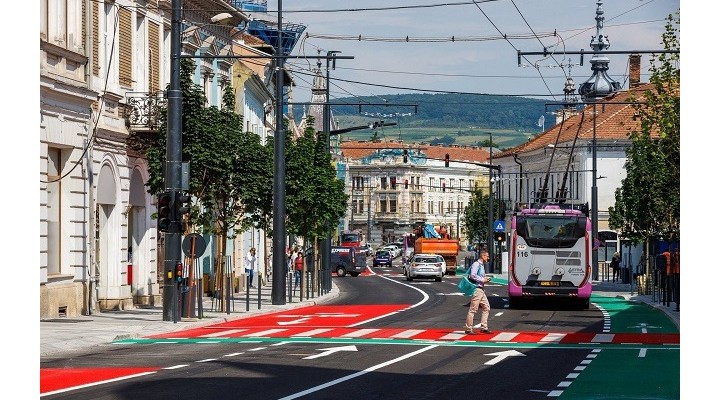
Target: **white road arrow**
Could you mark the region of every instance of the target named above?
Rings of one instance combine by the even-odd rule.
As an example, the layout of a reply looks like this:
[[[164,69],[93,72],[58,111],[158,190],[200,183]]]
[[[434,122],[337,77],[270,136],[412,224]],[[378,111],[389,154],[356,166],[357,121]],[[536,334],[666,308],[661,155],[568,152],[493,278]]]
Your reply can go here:
[[[320,350],[324,350],[324,352],[314,355],[303,358],[304,359],[313,359],[318,358],[329,355],[336,352],[343,351],[357,351],[357,350],[356,346],[352,345],[348,345],[350,346],[344,346],[332,348],[317,349]]]
[[[508,357],[513,356],[525,356],[524,354],[519,352],[515,350],[507,350],[505,351],[497,352],[493,353],[489,353],[486,355],[493,356],[497,356],[492,359],[486,362],[485,365],[494,365]]]

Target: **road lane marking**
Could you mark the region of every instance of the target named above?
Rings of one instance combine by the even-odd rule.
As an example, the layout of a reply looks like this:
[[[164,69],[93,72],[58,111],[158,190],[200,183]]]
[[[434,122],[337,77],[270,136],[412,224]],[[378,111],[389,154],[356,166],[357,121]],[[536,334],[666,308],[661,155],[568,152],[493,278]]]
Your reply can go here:
[[[518,334],[519,333],[507,332],[502,332],[489,339],[492,341],[499,341],[508,342],[515,338]]]
[[[318,328],[320,329],[315,329],[291,335],[289,336],[294,337],[310,337],[333,330],[331,329],[333,328]]]
[[[593,343],[612,343],[613,339],[615,335],[613,334],[596,334],[591,341]]]
[[[248,330],[246,329],[231,329],[229,330],[225,330],[208,334],[202,335],[199,337],[215,337],[231,335],[232,334],[242,332]]]
[[[544,337],[539,340],[539,342],[559,342],[567,335],[564,333],[549,333]]]
[[[361,337],[375,332],[381,330],[379,329],[359,329],[359,330],[342,335],[339,337]]]
[[[177,369],[181,368],[186,367],[189,365],[187,364],[181,364],[179,365],[172,366],[170,367],[166,367],[162,369],[169,370]]]
[[[350,375],[310,388],[306,390],[284,397],[278,400],[290,400],[298,398],[341,383],[356,378],[384,367],[409,358],[414,357],[414,356],[437,347],[437,345],[431,345],[405,355],[368,368]]]
[[[391,338],[403,338],[405,339],[410,338],[423,332],[425,330],[409,329],[391,336]]]
[[[115,382],[147,375],[156,373],[156,371],[151,371],[116,378],[95,382],[72,387],[57,390],[49,392],[41,393],[40,396],[41,397],[52,395],[89,387]]]
[[[268,336],[277,333],[282,332],[288,330],[286,329],[269,329],[262,331],[253,333],[245,335],[243,336],[246,337],[251,337]]]

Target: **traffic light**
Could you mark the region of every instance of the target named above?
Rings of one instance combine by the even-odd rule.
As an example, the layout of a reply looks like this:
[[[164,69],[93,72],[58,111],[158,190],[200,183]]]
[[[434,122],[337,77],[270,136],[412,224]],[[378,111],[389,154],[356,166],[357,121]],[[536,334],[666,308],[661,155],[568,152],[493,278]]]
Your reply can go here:
[[[506,239],[506,233],[504,232],[495,232],[495,240],[498,242],[504,242]]]
[[[408,189],[408,185],[409,185],[408,179],[405,179],[404,182],[405,189]]]
[[[177,208],[178,213],[178,217],[180,224],[180,232],[183,233],[187,230],[187,225],[185,221],[184,215],[189,214],[191,208],[190,204],[191,196],[177,191],[175,205]]]
[[[176,205],[178,212],[178,216],[180,219],[184,215],[189,213],[191,208],[190,209],[190,204],[191,196],[177,191],[176,196]]]
[[[158,227],[159,231],[163,232],[167,232],[169,228],[171,220],[170,215],[172,199],[170,198],[172,197],[170,192],[164,192],[159,195],[158,200],[157,209],[158,207]]]
[[[183,278],[183,265],[182,263],[178,263],[177,265],[176,263],[175,274],[175,278],[177,282],[181,282]]]
[[[442,183],[442,192],[445,192],[446,190],[446,185],[444,181]]]
[[[450,159],[449,153],[446,153],[445,156],[445,166],[446,168],[449,167],[449,160],[450,162],[449,157]]]
[[[403,162],[406,163],[408,162],[408,151],[409,150],[405,149],[403,151]],[[407,187],[407,182],[406,184],[406,189]]]

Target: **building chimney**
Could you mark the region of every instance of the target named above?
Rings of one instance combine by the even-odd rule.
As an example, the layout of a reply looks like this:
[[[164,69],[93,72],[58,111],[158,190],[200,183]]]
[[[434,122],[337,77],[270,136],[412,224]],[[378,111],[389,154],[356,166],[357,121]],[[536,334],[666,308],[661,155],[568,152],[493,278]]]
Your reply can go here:
[[[631,54],[629,57],[629,88],[637,87],[640,83],[641,56],[640,54]]]

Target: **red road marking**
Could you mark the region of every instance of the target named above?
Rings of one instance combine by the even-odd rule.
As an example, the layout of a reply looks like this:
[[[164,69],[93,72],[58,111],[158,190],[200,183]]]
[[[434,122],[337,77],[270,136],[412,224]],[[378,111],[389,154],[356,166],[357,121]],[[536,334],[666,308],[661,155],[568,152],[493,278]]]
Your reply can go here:
[[[131,367],[127,368],[46,368],[40,369],[40,393],[45,393],[67,388],[114,379],[141,373],[158,371],[159,367]]]
[[[299,308],[250,317],[194,329],[148,336],[152,338],[198,337],[222,329],[253,328],[286,328],[290,330],[296,328],[345,327],[383,315],[403,309],[410,305],[402,305],[392,304],[390,305],[318,305]],[[244,332],[233,336],[241,337],[248,333]]]

